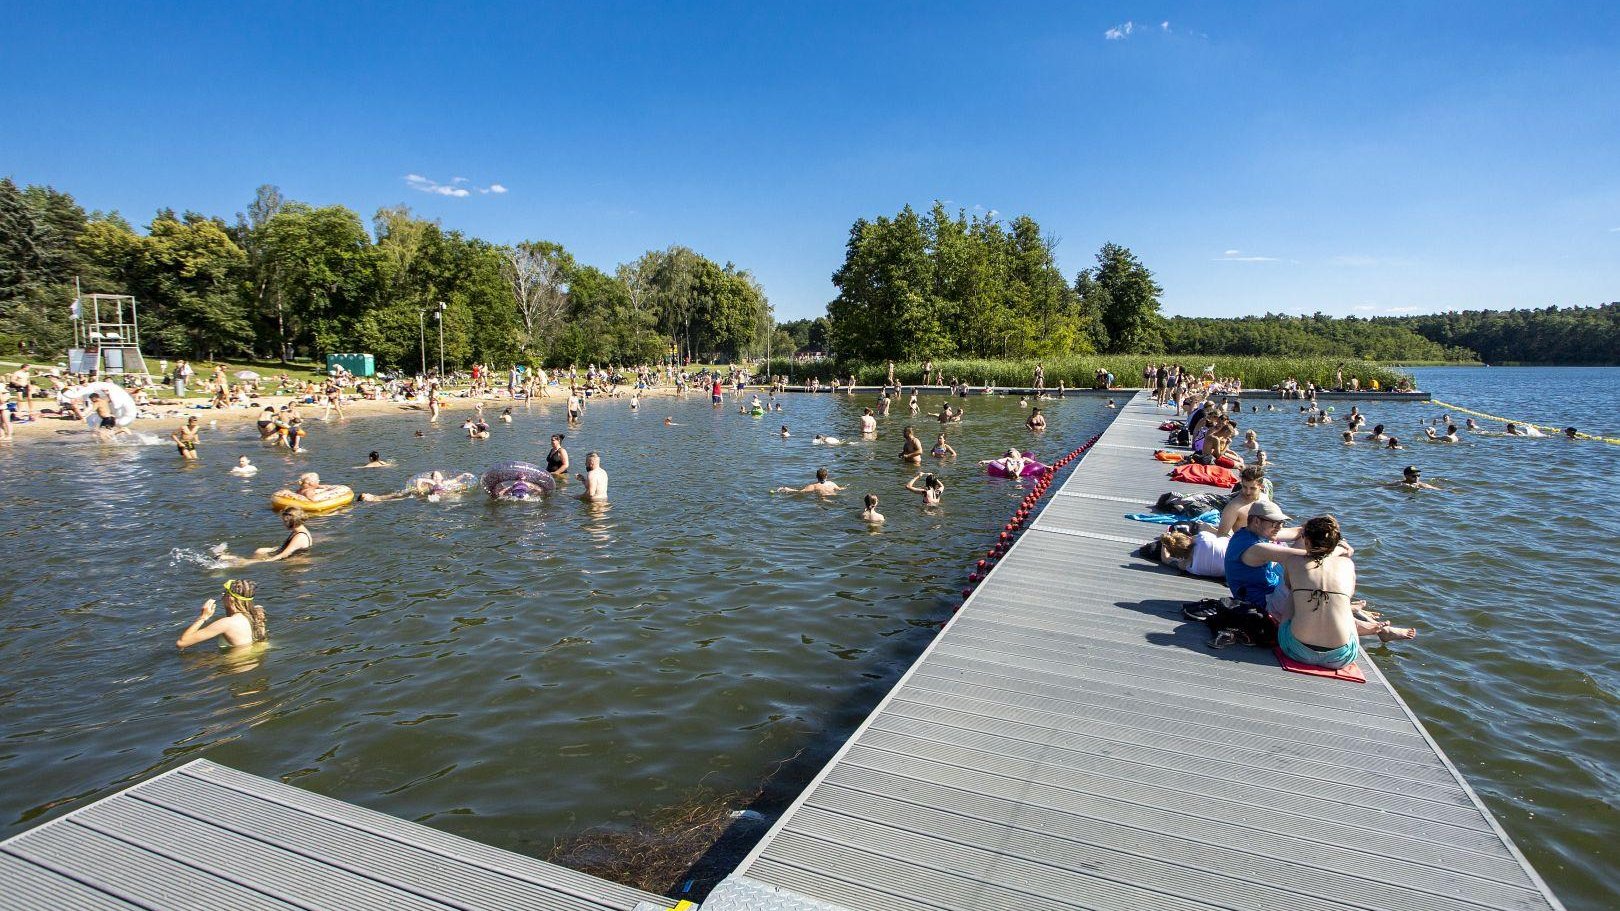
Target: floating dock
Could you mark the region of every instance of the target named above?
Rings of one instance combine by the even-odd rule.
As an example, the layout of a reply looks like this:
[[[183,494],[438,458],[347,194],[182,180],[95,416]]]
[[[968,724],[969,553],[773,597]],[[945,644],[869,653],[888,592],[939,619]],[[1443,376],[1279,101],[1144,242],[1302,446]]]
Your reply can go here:
[[[811,785],[702,905],[703,911],[1076,911],[1290,911],[1326,907],[1368,911],[1471,911],[1563,909],[1369,658],[1360,658],[1366,685],[1286,673],[1268,652],[1240,646],[1211,652],[1205,627],[1181,620],[1180,605],[1222,592],[1217,584],[1171,573],[1132,555],[1154,529],[1122,519],[1176,486],[1151,456],[1164,416],[1140,393],[1131,400],[986,580]],[[21,909],[572,909],[653,911],[673,901],[199,760],[0,842],[0,905]]]

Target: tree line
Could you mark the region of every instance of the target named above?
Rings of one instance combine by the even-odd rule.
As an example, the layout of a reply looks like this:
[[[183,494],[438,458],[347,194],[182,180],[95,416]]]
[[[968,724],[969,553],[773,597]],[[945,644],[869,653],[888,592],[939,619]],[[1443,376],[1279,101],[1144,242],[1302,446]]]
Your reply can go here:
[[[1620,364],[1620,302],[1610,302],[1600,306],[1504,310],[1458,311],[1430,315],[1384,318],[1375,321],[1404,327],[1450,350],[1466,350],[1487,363],[1523,363],[1607,365]]]
[[[142,344],[151,354],[200,358],[286,359],[349,351],[372,352],[383,365],[409,368],[437,363],[439,322],[447,367],[476,363],[654,363],[670,353],[723,360],[765,351],[774,326],[766,294],[748,271],[677,246],[651,251],[608,272],[578,261],[560,244],[540,240],[499,246],[417,217],[404,206],[381,208],[368,223],[344,206],[315,206],[283,198],[277,188],[264,185],[234,222],[194,212],[159,211],[141,232],[117,213],[87,212],[67,193],[0,178],[0,345],[51,354],[65,350],[72,337],[68,315],[76,277],[85,292],[132,294],[139,301]]]

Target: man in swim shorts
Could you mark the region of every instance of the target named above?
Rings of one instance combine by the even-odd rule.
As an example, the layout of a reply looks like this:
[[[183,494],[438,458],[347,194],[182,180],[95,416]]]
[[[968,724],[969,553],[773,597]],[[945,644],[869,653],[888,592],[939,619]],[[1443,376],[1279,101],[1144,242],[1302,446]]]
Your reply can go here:
[[[197,445],[200,440],[197,417],[191,415],[184,424],[171,435],[171,440],[175,443],[180,454],[185,461],[197,460]]]
[[[775,492],[782,493],[798,494],[807,493],[816,494],[823,497],[831,496],[848,488],[829,481],[829,474],[827,468],[819,468],[816,473],[816,481],[801,488],[794,488],[785,486],[777,488]]]

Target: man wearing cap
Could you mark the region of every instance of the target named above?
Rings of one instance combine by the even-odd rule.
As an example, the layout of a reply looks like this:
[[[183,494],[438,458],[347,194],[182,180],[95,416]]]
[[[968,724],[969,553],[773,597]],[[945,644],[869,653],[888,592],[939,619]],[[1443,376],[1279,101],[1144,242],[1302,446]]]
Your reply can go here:
[[[1291,555],[1303,554],[1302,550],[1275,543],[1282,540],[1293,541],[1299,537],[1300,528],[1283,529],[1284,523],[1290,518],[1270,499],[1260,499],[1249,506],[1246,525],[1233,534],[1225,556],[1226,581],[1234,599],[1241,603],[1268,608],[1275,602],[1278,608],[1273,614],[1286,611],[1287,600],[1286,589],[1282,586],[1283,574],[1279,561]]]
[[[1403,471],[1402,481],[1394,482],[1390,485],[1409,490],[1444,490],[1439,487],[1420,480],[1420,470],[1414,465],[1407,465]]]

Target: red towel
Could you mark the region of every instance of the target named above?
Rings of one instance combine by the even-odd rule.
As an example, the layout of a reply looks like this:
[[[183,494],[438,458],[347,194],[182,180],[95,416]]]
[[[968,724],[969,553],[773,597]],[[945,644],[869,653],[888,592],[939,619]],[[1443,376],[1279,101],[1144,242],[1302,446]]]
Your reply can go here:
[[[1282,667],[1289,671],[1308,675],[1326,677],[1360,683],[1366,683],[1366,678],[1354,662],[1337,669],[1305,664],[1294,660],[1277,648],[1274,651]]]
[[[1238,478],[1231,470],[1215,465],[1204,465],[1196,463],[1188,463],[1176,467],[1170,474],[1171,480],[1187,483],[1203,484],[1228,489],[1232,488],[1237,482]]]

